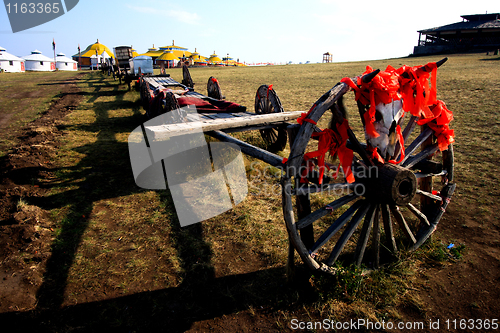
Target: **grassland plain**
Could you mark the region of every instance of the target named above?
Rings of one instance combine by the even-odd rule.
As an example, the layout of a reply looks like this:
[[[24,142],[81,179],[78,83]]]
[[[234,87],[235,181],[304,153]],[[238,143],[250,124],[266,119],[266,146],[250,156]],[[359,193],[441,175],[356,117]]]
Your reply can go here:
[[[497,299],[500,295],[497,285],[500,278],[499,223],[496,211],[499,193],[499,159],[500,59],[483,55],[453,55],[438,73],[438,95],[454,113],[456,178],[458,189],[433,239],[415,253],[402,253],[399,261],[367,276],[349,265],[336,277],[312,275],[299,266],[296,281],[287,284],[285,269],[288,241],[282,215],[278,172],[251,158],[245,158],[250,192],[244,202],[220,216],[190,227],[180,228],[169,191],[140,190],[134,183],[128,157],[127,139],[130,132],[145,119],[136,93],[97,72],[85,74],[76,83],[81,100],[73,112],[62,114],[51,133],[55,133],[48,145],[50,153],[42,153],[44,169],[14,168],[2,174],[18,187],[27,189],[16,196],[16,206],[10,210],[14,217],[2,220],[1,228],[6,231],[32,223],[38,230],[26,239],[22,233],[18,238],[21,244],[17,250],[3,251],[0,259],[3,285],[13,289],[3,288],[0,305],[2,322],[11,321],[21,330],[35,327],[39,330],[85,332],[112,328],[128,331],[196,332],[201,331],[292,331],[292,319],[308,321],[364,319],[373,321],[422,322],[441,320],[441,329],[447,319],[495,319],[500,311]],[[380,61],[239,68],[192,68],[191,73],[197,91],[204,93],[209,76],[217,76],[227,100],[245,105],[252,111],[256,90],[262,84],[272,84],[286,110],[308,110],[315,101],[342,78],[361,74],[367,65],[383,69],[387,66],[416,65],[440,59],[434,57],[394,59]],[[6,105],[17,106],[2,92],[24,86],[25,76],[13,74],[0,78],[14,82],[12,88],[0,87]],[[44,100],[38,107],[47,108],[65,93],[50,91],[42,94]],[[265,148],[259,133],[238,133],[244,141]],[[351,112],[350,123],[360,138],[363,132],[356,112]],[[12,161],[17,140],[11,136],[4,160]],[[42,76],[29,80],[36,91],[44,88]],[[28,295],[15,303],[12,291],[28,290]],[[180,69],[171,69],[170,75],[179,82],[183,76]],[[346,107],[355,111],[354,103],[350,98]],[[29,172],[29,181],[18,176]],[[451,242],[457,246],[453,249],[446,249]],[[288,156],[289,146],[280,155]],[[68,78],[52,79],[67,83]],[[325,331],[316,327],[312,332]]]

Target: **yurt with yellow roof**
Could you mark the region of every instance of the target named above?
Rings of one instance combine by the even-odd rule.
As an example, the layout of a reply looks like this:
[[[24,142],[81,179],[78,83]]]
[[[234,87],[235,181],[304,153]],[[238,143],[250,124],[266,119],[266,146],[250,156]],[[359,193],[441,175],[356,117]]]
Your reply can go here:
[[[173,45],[160,47],[160,50],[164,52],[167,51],[172,51],[173,55],[178,58],[180,59],[185,58],[187,58],[191,56],[191,52],[189,52],[187,48],[175,45],[175,39],[174,41],[173,39],[172,44]]]
[[[101,62],[105,59],[114,58],[114,54],[108,47],[103,44],[99,43],[99,41],[97,38],[97,42],[88,46],[85,50],[80,53],[82,54],[76,54],[72,56],[73,60],[80,61],[80,66],[85,67],[91,67],[91,66]]]
[[[196,50],[196,48],[195,47],[195,52],[191,53],[190,57],[189,58],[189,64],[195,66],[207,66],[208,64],[208,63],[207,59],[199,54]]]
[[[156,59],[161,56],[164,52],[164,51],[156,49],[153,43],[153,47],[148,49],[147,53],[139,54],[139,56],[148,56],[152,58],[153,62],[154,64],[156,60]]]
[[[210,56],[208,60],[209,64],[209,65],[220,66],[224,66],[223,62],[222,61],[215,52],[211,55]]]
[[[171,68],[176,66],[179,61],[179,57],[175,56],[172,50],[165,50],[163,54],[159,57],[156,60],[156,64],[157,64],[161,66],[162,62],[164,66],[166,68]]]
[[[6,48],[0,47],[0,70],[4,72],[25,72],[25,63],[24,59],[18,57],[6,52]]]

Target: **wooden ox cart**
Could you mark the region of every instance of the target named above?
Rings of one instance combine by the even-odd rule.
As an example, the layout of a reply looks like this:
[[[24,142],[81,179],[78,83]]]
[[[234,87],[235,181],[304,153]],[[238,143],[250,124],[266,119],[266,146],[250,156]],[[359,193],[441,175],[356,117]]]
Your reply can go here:
[[[453,137],[449,135],[443,138],[445,131],[436,127],[441,118],[425,119],[422,109],[410,109],[408,101],[404,105],[410,115],[395,119],[387,130],[389,143],[382,147],[375,142],[384,137],[372,133],[381,125],[380,111],[369,105],[375,103],[374,84],[386,81],[396,85],[393,96],[402,96],[409,100],[413,97],[413,106],[424,105],[421,98],[431,103],[435,91],[427,89],[429,76],[435,77],[436,70],[446,59],[440,62],[396,71],[374,71],[340,82],[318,99],[309,112],[284,112],[277,94],[271,87],[264,85],[257,90],[254,113],[232,103],[220,105],[222,95],[217,80],[211,77],[208,82],[208,96],[195,92],[193,88],[175,81],[167,75],[141,78],[140,88],[143,105],[149,118],[165,116],[165,125],[144,128],[156,138],[176,136],[190,131],[192,125],[202,126],[204,133],[221,141],[238,145],[242,152],[282,170],[281,180],[283,217],[289,236],[289,264],[293,263],[295,249],[305,264],[312,269],[333,272],[337,261],[365,264],[375,269],[383,264],[387,254],[394,254],[403,246],[412,250],[419,248],[435,230],[446,209],[455,189],[453,181]],[[347,123],[342,101],[346,93],[354,90],[368,141],[361,143]],[[198,98],[205,103],[221,106],[200,111],[201,118],[193,122],[179,109],[180,96]],[[232,137],[229,132],[259,130],[269,149],[264,150]],[[339,157],[345,176],[335,180],[323,170],[336,167],[325,161],[324,155],[327,151]],[[330,115],[331,119],[330,129],[320,129],[317,125],[321,118]],[[272,152],[284,149],[288,140],[290,148],[289,157],[284,159]],[[185,67],[183,83],[190,82],[189,71]],[[373,251],[369,256],[364,254],[369,247]],[[424,111],[437,112],[434,106]],[[313,209],[312,203],[323,202]],[[395,106],[390,102],[380,106]],[[319,200],[313,196],[326,196]]]

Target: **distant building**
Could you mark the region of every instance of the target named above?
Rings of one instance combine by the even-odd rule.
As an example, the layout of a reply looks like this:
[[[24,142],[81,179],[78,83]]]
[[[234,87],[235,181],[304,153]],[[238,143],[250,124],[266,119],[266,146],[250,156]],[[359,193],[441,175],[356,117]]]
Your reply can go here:
[[[328,52],[327,52],[323,54],[323,61],[321,62],[326,63],[331,63],[332,61],[332,55]]]
[[[191,52],[187,51],[189,49],[175,45],[175,41],[172,41],[172,45],[168,46],[163,46],[158,49],[153,46],[153,48],[148,49],[148,52],[139,55],[143,55],[152,57],[154,64],[158,65],[160,64],[157,60],[164,62],[166,66],[168,60],[169,67],[176,66],[179,61],[184,61],[191,56]]]
[[[78,61],[81,67],[89,67],[91,66],[96,67],[98,63],[102,63],[105,59],[114,58],[114,54],[106,45],[100,44],[97,38],[97,42],[88,46],[85,50],[81,52],[81,57],[78,53],[72,56],[73,60]]]
[[[176,66],[179,61],[179,58],[175,56],[172,50],[165,50],[162,55],[157,58],[156,60],[156,64],[162,66],[162,62],[164,67],[165,68],[171,68]]]
[[[175,57],[179,58],[179,59],[183,58],[187,58],[191,56],[191,52],[189,52],[187,48],[178,46],[175,45],[175,41],[173,39],[172,44],[173,45],[168,46],[160,47],[160,51],[164,51],[162,52],[168,51],[172,51]]]
[[[418,31],[419,35],[418,45],[414,47],[413,55],[423,55],[443,53],[478,52],[498,50],[500,47],[500,13],[488,14],[466,15],[461,16],[463,21],[439,27],[428,29]]]
[[[56,70],[54,59],[46,56],[42,55],[41,51],[35,50],[31,52],[31,55],[25,56],[23,58],[25,61],[25,67],[26,71],[55,71]]]
[[[192,66],[207,66],[208,64],[208,63],[207,59],[199,54],[196,50],[196,48],[195,47],[195,52],[191,53],[188,59],[189,65]]]
[[[23,59],[6,52],[6,48],[0,47],[0,69],[4,71],[5,72],[25,72],[25,60]]]
[[[147,53],[139,54],[141,56],[148,56],[152,58],[154,64],[156,63],[156,59],[161,56],[164,52],[155,48],[154,44],[153,43],[153,47],[148,49]]]
[[[222,61],[215,52],[211,55],[210,56],[209,60],[209,64],[217,66],[223,66],[223,62]]]
[[[56,67],[58,70],[71,71],[77,71],[78,69],[78,65],[77,61],[75,61],[67,57],[66,57],[64,53],[58,53],[56,57]]]

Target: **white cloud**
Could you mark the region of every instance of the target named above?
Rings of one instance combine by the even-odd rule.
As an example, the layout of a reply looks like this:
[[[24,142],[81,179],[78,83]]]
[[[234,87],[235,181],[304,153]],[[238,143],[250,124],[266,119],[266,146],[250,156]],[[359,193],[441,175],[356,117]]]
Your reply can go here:
[[[146,14],[165,16],[172,18],[180,22],[193,25],[197,25],[200,24],[200,17],[197,13],[193,13],[181,10],[169,10],[157,8],[149,7],[142,7],[136,6],[128,5],[126,6],[134,11]]]
[[[190,24],[199,24],[200,18],[197,13],[192,13],[184,11],[170,10],[171,11],[167,11],[167,15],[176,19],[182,22]]]

